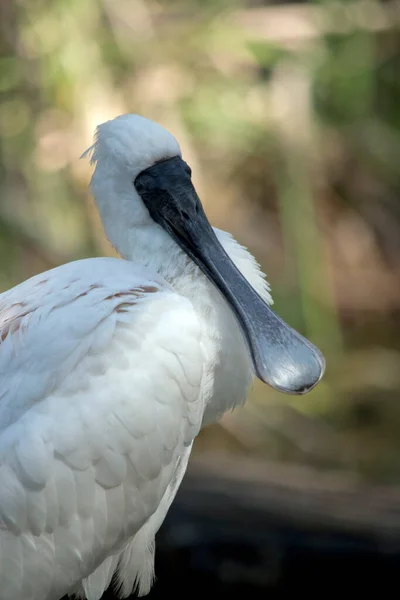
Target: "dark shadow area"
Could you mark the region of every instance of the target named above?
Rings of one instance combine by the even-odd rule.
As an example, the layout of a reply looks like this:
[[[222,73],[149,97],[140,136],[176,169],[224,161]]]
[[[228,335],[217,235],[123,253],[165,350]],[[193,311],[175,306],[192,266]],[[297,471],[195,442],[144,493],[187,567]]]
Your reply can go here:
[[[394,487],[387,488],[388,495],[385,500],[381,489],[359,486],[337,486],[335,490],[324,481],[306,489],[307,477],[296,492],[291,480],[281,476],[279,484],[270,477],[261,483],[254,477],[228,473],[216,475],[216,470],[196,468],[189,473],[158,535],[156,558],[157,580],[148,598],[156,598],[216,595],[220,598],[286,598],[301,594],[316,597],[327,593],[357,593],[358,597],[368,593],[384,594],[397,586],[400,563],[400,517],[397,513]],[[354,523],[352,513],[359,505],[360,521]],[[115,597],[111,591],[104,597],[109,600]],[[363,503],[371,509],[364,511]]]

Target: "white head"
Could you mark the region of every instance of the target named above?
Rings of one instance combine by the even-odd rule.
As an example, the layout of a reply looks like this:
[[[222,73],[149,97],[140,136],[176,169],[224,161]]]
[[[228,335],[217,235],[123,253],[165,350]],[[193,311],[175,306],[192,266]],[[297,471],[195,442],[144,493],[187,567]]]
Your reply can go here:
[[[107,236],[116,248],[123,254],[125,239],[131,228],[149,225],[153,223],[146,208],[136,190],[134,184],[137,175],[158,162],[170,158],[181,155],[179,144],[173,136],[160,125],[139,115],[133,114],[125,114],[99,125],[96,130],[94,143],[81,157],[90,156],[91,163],[96,165],[91,182],[91,186]]]
[[[98,163],[102,169],[107,168],[120,172],[125,170],[133,180],[142,171],[159,161],[181,155],[181,151],[178,143],[172,135],[160,125],[139,115],[133,114],[125,114],[99,125],[96,131],[94,144],[84,154],[90,153],[92,162]]]
[[[137,115],[124,115],[100,125],[97,129],[95,143],[85,154],[90,153],[92,161],[96,166],[91,185],[108,238],[119,249],[128,248],[132,236],[145,234],[151,241],[166,235],[196,264],[223,295],[236,316],[247,342],[255,371],[259,378],[280,390],[289,393],[304,393],[316,385],[324,372],[324,359],[317,349],[280,319],[260,297],[235,266],[220,244],[207,218],[191,181],[191,170],[182,158],[180,148],[174,137],[159,125]]]

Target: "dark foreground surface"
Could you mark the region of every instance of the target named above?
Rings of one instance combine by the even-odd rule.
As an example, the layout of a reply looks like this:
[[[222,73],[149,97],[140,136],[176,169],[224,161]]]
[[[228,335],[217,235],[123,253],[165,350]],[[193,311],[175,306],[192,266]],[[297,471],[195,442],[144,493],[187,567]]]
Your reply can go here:
[[[328,593],[357,593],[360,597],[368,592],[378,593],[384,597],[399,590],[400,556],[400,489],[392,487],[377,488],[358,483],[350,478],[323,475],[307,470],[241,463],[233,465],[213,462],[212,466],[197,463],[192,467],[158,536],[156,567],[157,581],[148,598],[185,598],[215,596],[222,598],[288,598],[300,594],[316,597]],[[110,591],[103,597],[108,600],[118,597]]]

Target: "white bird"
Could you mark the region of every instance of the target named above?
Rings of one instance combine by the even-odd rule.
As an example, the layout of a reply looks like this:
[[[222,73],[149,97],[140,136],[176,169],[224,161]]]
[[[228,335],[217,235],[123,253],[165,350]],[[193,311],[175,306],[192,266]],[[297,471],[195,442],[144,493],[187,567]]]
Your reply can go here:
[[[158,124],[136,115],[123,115],[98,127],[94,145],[87,152],[96,166],[91,185],[107,236],[123,258],[93,258],[70,263],[35,276],[0,295],[0,600],[57,600],[67,593],[91,600],[99,600],[116,573],[120,596],[127,597],[135,586],[141,595],[147,594],[152,586],[155,538],[184,475],[193,443],[202,425],[215,421],[224,413],[243,403],[255,375],[285,393],[304,393],[316,385],[324,372],[324,359],[316,348],[282,321],[268,305],[272,303],[268,285],[254,258],[226,232],[210,227],[175,138]]]

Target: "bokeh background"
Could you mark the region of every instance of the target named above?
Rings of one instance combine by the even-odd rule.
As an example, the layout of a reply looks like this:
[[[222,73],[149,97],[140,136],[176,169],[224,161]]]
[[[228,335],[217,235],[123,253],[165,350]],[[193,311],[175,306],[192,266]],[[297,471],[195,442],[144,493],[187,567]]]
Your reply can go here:
[[[201,433],[193,453],[203,468],[202,490],[207,486],[207,464],[216,469],[219,459],[235,480],[251,472],[254,481],[274,472],[277,502],[303,488],[311,494],[303,501],[313,506],[312,486],[353,501],[350,523],[364,512],[366,495],[380,493],[372,508],[375,529],[400,530],[390,498],[399,500],[400,468],[400,16],[399,3],[370,0],[303,2],[248,0],[30,0],[0,0],[0,292],[38,272],[77,258],[113,253],[104,236],[88,187],[91,166],[79,156],[90,145],[96,125],[123,112],[136,112],[160,122],[176,136],[194,173],[194,181],[212,224],[229,231],[256,256],[269,277],[278,313],[321,348],[327,359],[326,377],[314,391],[303,397],[282,396],[257,382],[246,406]],[[274,482],[264,481],[264,492]],[[384,513],[373,513],[378,504]]]

